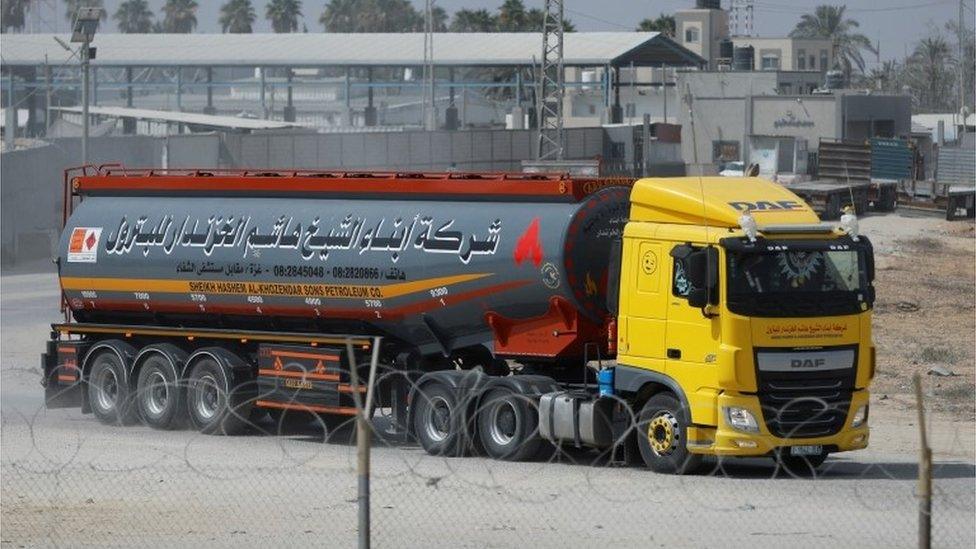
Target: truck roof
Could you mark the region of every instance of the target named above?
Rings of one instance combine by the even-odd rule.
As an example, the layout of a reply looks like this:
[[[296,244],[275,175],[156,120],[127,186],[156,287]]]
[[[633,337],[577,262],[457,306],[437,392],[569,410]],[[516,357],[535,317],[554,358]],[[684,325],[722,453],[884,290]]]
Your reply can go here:
[[[682,177],[678,178],[647,178],[636,181],[631,192],[631,208],[630,219],[634,221],[727,227],[739,227],[739,219],[745,211],[750,211],[759,226],[770,225],[806,225],[820,223],[817,214],[799,196],[782,186],[760,177]]]
[[[582,178],[564,174],[478,173],[448,172],[395,172],[303,170],[153,169],[102,167],[91,173],[86,173],[71,179],[71,191],[80,195],[127,196],[299,196],[386,199],[403,199],[497,201],[577,202],[608,186],[631,186],[634,178]]]

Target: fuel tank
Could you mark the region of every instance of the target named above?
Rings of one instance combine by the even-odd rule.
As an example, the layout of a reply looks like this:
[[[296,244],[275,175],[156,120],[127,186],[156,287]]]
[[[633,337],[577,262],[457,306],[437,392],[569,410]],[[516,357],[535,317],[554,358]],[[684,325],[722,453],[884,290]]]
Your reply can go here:
[[[262,191],[257,179],[239,178],[237,186],[220,187],[219,178],[186,176],[151,179],[144,186],[116,175],[79,178],[74,188],[83,198],[69,218],[59,244],[59,274],[66,301],[77,321],[106,323],[198,324],[212,327],[337,330],[380,334],[410,344],[425,354],[445,353],[472,345],[505,346],[535,319],[562,318],[569,330],[602,325],[607,318],[606,293],[611,241],[621,237],[629,212],[629,187],[592,184],[593,192],[538,194],[492,192],[490,180],[464,194],[407,193],[364,187],[362,178],[349,181],[349,191],[304,192],[301,181],[278,181],[274,192]],[[540,349],[539,356],[579,353],[579,343]]]

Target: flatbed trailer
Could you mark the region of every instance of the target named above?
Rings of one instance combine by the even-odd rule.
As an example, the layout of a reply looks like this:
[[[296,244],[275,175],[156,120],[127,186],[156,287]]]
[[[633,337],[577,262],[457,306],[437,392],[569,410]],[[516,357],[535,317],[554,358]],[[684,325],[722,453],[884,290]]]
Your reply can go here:
[[[814,181],[794,182],[783,185],[801,197],[824,219],[830,220],[839,218],[845,206],[853,204],[857,213],[861,214],[871,211],[889,212],[895,209],[897,202],[897,183],[892,181],[878,181],[868,182],[859,180],[848,183],[828,180],[812,180]]]

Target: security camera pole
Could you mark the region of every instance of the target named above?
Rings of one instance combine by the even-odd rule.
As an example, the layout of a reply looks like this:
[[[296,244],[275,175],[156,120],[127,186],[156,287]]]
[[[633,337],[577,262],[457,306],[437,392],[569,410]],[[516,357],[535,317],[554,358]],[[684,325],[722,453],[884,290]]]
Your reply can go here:
[[[91,46],[101,15],[101,8],[95,7],[79,7],[73,26],[71,43],[82,43],[80,57],[82,69],[82,139],[81,144],[83,165],[88,164],[89,114],[89,101],[90,61],[94,56],[94,50]]]

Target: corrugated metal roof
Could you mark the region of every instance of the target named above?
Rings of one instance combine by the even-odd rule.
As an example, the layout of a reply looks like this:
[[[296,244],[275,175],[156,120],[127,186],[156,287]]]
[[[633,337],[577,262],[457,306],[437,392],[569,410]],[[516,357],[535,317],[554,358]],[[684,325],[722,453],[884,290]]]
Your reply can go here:
[[[239,118],[231,116],[210,115],[175,111],[167,111],[121,107],[106,107],[92,106],[88,109],[91,115],[134,118],[134,119],[201,125],[206,126],[249,130],[290,128],[300,126],[294,123],[260,119]],[[74,113],[82,113],[82,107],[52,107],[52,110],[56,110]]]
[[[289,34],[98,34],[92,44],[97,47],[97,57],[92,63],[98,66],[220,65],[225,66],[398,66],[423,64],[423,33]],[[589,32],[565,34],[564,57],[567,65],[602,65],[638,55],[637,66],[652,57],[655,62],[676,65],[696,65],[702,62],[700,57],[657,32]],[[541,38],[539,33],[436,33],[434,40],[434,56],[437,65],[530,65],[541,56]],[[54,34],[5,34],[0,37],[1,55],[3,65],[43,65],[47,55],[48,63],[55,65],[66,62],[70,55],[54,39]]]

